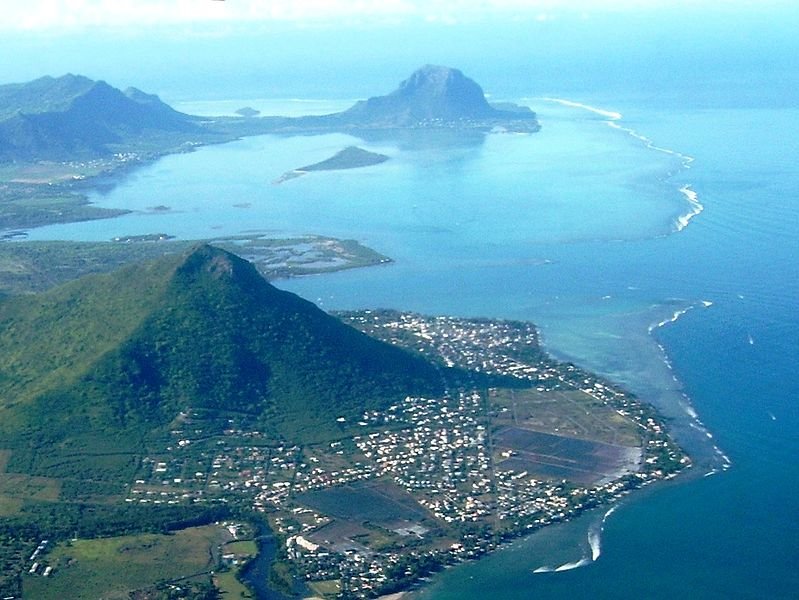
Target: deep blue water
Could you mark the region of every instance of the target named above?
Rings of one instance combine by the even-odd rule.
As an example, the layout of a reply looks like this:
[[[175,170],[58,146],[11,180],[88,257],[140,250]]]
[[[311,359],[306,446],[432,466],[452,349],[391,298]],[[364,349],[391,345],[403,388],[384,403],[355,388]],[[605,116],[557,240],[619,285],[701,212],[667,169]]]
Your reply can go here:
[[[313,233],[355,238],[396,259],[388,266],[277,283],[329,308],[389,307],[435,313],[530,319],[539,324],[549,350],[622,382],[670,416],[675,433],[696,458],[696,472],[716,474],[658,486],[629,497],[605,520],[599,559],[583,568],[555,573],[533,574],[538,567],[563,565],[591,555],[586,532],[596,528],[605,511],[535,534],[481,561],[445,571],[418,595],[423,598],[790,598],[799,590],[799,500],[797,352],[799,348],[799,174],[794,163],[799,149],[799,108],[785,105],[777,83],[736,96],[740,84],[733,81],[698,98],[692,85],[653,97],[617,85],[612,92],[597,86],[550,94],[622,114],[614,129],[597,112],[536,98],[540,91],[532,81],[526,89],[517,73],[512,88],[538,111],[544,128],[534,136],[495,136],[467,143],[429,139],[406,143],[364,143],[342,135],[296,138],[260,137],[171,157],[136,171],[96,202],[142,211],[113,221],[44,228],[29,233],[33,239],[106,239],[116,235],[162,232],[192,239],[255,230],[281,235]],[[389,154],[393,160],[367,170],[312,174],[274,187],[270,182],[286,170],[326,158],[351,142]],[[704,209],[678,232],[679,219],[695,211],[682,189],[688,184]],[[172,214],[147,212],[156,204],[173,207]],[[233,95],[226,106],[244,105]],[[199,95],[191,106],[202,109]]]

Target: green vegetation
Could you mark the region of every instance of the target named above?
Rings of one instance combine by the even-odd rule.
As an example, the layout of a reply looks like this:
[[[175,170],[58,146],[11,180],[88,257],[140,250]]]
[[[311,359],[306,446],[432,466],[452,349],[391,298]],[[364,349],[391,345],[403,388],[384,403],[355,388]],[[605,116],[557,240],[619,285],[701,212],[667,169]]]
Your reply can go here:
[[[343,170],[366,167],[378,164],[386,161],[390,158],[385,155],[371,152],[355,146],[350,146],[340,151],[333,156],[320,162],[298,168],[287,172],[273,182],[279,184],[285,181],[299,177],[310,172],[323,171]]]
[[[43,599],[120,597],[127,598],[129,593],[151,587],[168,588],[168,581],[177,584],[187,578],[196,578],[197,582],[209,581],[211,570],[216,567],[212,551],[224,539],[223,530],[219,526],[210,525],[202,527],[188,528],[169,535],[157,534],[144,534],[87,540],[79,539],[62,543],[43,557],[40,574],[25,574],[23,581],[24,597]],[[40,575],[46,565],[54,568],[52,574],[46,578]]]
[[[215,584],[227,594],[247,594],[234,569],[257,548],[234,528],[227,538],[202,538],[203,526],[229,517],[268,521],[278,536],[269,580],[275,588],[297,591],[301,579],[318,580],[317,592],[361,595],[398,589],[452,561],[481,556],[503,540],[570,517],[650,481],[671,476],[687,463],[648,408],[596,376],[543,354],[532,324],[370,311],[341,316],[375,337],[369,337],[294,295],[272,287],[251,264],[224,250],[204,245],[108,273],[95,274],[40,293],[0,301],[0,501],[0,596],[52,597],[73,591],[79,597],[214,598],[210,570],[220,573]],[[602,477],[602,483],[584,485],[580,477],[550,477],[545,465],[561,460]],[[261,250],[294,253],[276,240],[225,240],[245,255]],[[56,568],[45,577],[29,573],[33,554],[46,545],[40,561]],[[318,245],[329,250],[342,242],[310,239],[293,247]],[[134,242],[118,246],[165,248],[170,242]],[[182,550],[182,542],[207,549],[202,557]],[[83,246],[63,246],[76,264]],[[9,271],[24,272],[26,262],[4,262]],[[513,384],[512,389],[489,389],[495,382]],[[162,563],[177,552],[180,558],[166,567]]]
[[[388,160],[388,156],[382,154],[371,152],[355,146],[350,146],[340,151],[330,158],[317,163],[299,168],[298,171],[314,171],[341,170],[364,167],[379,164]]]
[[[304,300],[270,286],[250,264],[226,252],[205,246],[187,254],[124,268],[112,274],[91,276],[30,298],[10,299],[0,303],[0,343],[4,349],[0,360],[0,429],[10,451],[10,472],[97,482],[131,481],[147,444],[161,437],[172,420],[188,408],[227,411],[243,416],[279,438],[310,442],[343,436],[347,426],[336,419],[354,420],[368,408],[376,408],[411,393],[438,393],[443,385],[438,371],[419,357],[374,340],[332,318]]]
[[[222,600],[244,599],[250,599],[254,598],[250,590],[243,584],[239,580],[235,572],[231,571],[223,571],[214,573],[213,581],[214,585],[218,590],[219,596]]]
[[[140,506],[125,504],[91,504],[64,502],[38,502],[25,498],[18,514],[0,519],[0,597],[19,597],[22,593],[23,575],[31,566],[30,556],[42,539],[50,540],[50,545],[61,540],[66,546],[75,535],[82,539],[145,533],[166,533],[210,524],[231,516],[230,508],[222,506],[211,507],[187,506]],[[70,593],[61,597],[76,597]]]
[[[184,253],[201,242],[177,240],[127,242],[26,242],[0,243],[0,293],[11,295],[43,291],[89,274],[109,272],[126,265]],[[298,238],[273,239],[262,236],[236,236],[210,240],[214,245],[238,255],[253,263],[262,275],[268,278],[288,277],[388,263],[390,259],[352,240],[340,240],[319,236],[309,236]]]
[[[317,581],[309,582],[309,586],[317,596],[325,598],[337,596],[341,590],[341,585],[339,580],[327,580],[323,581]]]
[[[127,213],[123,210],[105,209],[90,205],[84,195],[70,190],[68,186],[63,184],[57,184],[46,189],[30,190],[31,186],[0,185],[0,230],[14,230],[63,223],[110,218]]]

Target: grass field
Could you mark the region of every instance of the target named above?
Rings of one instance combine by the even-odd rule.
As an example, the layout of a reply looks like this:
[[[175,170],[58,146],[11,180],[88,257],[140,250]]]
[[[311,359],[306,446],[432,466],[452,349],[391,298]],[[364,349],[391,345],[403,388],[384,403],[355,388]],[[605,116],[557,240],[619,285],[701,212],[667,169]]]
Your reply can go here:
[[[234,571],[217,572],[214,576],[214,584],[219,590],[222,600],[238,599],[245,598],[255,598],[252,594],[236,577]]]
[[[60,483],[55,479],[12,473],[6,473],[6,468],[11,455],[9,450],[0,450],[0,516],[10,516],[18,513],[22,507],[24,500],[53,501],[58,500],[60,493]]]
[[[255,541],[249,540],[243,540],[239,541],[231,542],[224,545],[222,550],[224,554],[233,553],[240,557],[249,556],[255,556],[258,551]]]
[[[493,393],[492,400],[498,407],[506,409],[495,421],[496,426],[517,426],[542,432],[625,446],[639,446],[641,442],[640,431],[632,420],[620,415],[614,410],[595,398],[581,391],[556,391],[540,392],[533,390],[512,390],[500,389]]]
[[[55,571],[48,577],[26,574],[23,581],[23,597],[44,600],[119,598],[128,599],[131,591],[148,587],[160,582],[183,578],[207,572],[213,567],[210,551],[227,538],[224,528],[211,525],[182,530],[172,535],[146,534],[90,540],[77,540],[67,544],[60,544],[43,558],[43,564],[52,566]]]
[[[320,597],[335,597],[341,590],[341,585],[339,580],[327,580],[323,581],[308,582],[308,586]]]

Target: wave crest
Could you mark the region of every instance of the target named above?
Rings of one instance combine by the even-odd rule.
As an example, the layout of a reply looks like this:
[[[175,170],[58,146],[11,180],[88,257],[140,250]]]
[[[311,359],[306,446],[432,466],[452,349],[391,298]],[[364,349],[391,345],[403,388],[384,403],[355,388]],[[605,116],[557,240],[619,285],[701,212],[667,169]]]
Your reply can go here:
[[[656,145],[651,139],[632,128],[621,126],[618,122],[623,119],[623,115],[619,112],[601,108],[580,102],[561,98],[547,97],[541,97],[540,100],[556,103],[565,106],[584,110],[600,116],[606,119],[606,124],[613,128],[624,132],[644,144],[647,149],[664,153],[679,159],[683,170],[688,170],[695,158],[691,156],[672,149]],[[691,220],[704,210],[704,206],[699,199],[699,195],[688,183],[678,189],[688,203],[688,212],[676,217],[673,224],[675,232],[679,232],[689,225]]]

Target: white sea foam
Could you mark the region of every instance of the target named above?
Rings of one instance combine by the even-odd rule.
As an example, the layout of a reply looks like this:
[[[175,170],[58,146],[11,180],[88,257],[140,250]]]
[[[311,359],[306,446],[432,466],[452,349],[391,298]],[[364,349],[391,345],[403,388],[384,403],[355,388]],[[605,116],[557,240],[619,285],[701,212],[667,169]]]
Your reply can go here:
[[[563,572],[586,566],[596,561],[601,555],[601,538],[604,525],[609,517],[617,510],[619,504],[615,504],[604,514],[601,520],[590,527],[587,534],[587,538],[591,553],[590,557],[585,556],[576,561],[565,563],[557,567],[552,567],[544,565],[532,571],[536,574],[558,572]]]
[[[695,410],[692,405],[686,402],[681,402],[681,406],[684,410],[690,417],[696,421],[700,420],[699,419],[698,414]]]
[[[554,569],[554,572],[563,572],[568,571],[586,566],[592,563],[591,559],[587,558],[583,558],[578,561],[565,563],[566,564],[561,565]]]
[[[683,316],[692,310],[698,307],[707,308],[713,306],[713,302],[709,300],[702,300],[697,304],[693,304],[681,309],[677,310],[669,317],[649,326],[647,331],[650,333],[657,329],[676,322]],[[661,350],[663,350],[665,355],[665,349],[660,345]]]
[[[588,540],[591,551],[591,562],[595,561],[601,556],[601,535],[602,531],[601,526],[590,529],[588,533]]]
[[[604,530],[604,526],[608,519],[618,508],[619,504],[614,504],[603,516],[600,522],[591,527],[588,532],[588,541],[591,551],[591,562],[595,562],[601,555],[601,550],[602,534]]]
[[[557,103],[566,106],[574,108],[580,108],[607,118],[612,121],[622,120],[622,114],[614,111],[611,111],[582,103],[565,99],[548,97],[542,97],[541,100]]]
[[[672,149],[656,145],[651,139],[632,128],[622,126],[618,122],[624,118],[621,113],[566,99],[549,97],[543,97],[539,100],[552,102],[565,106],[585,110],[605,118],[608,126],[626,133],[643,144],[648,149],[678,158],[681,163],[681,168],[687,170],[691,168],[691,164],[695,159],[691,156]],[[674,231],[679,232],[689,225],[692,219],[701,213],[704,209],[697,192],[691,188],[690,183],[679,188],[679,192],[684,196],[688,203],[688,211],[674,220]],[[675,174],[670,172],[670,176]]]
[[[604,525],[610,516],[619,508],[619,504],[614,504],[605,514],[603,517],[602,522],[602,526],[605,526]]]
[[[655,324],[649,326],[648,331],[651,333],[656,329],[660,328],[672,323],[676,322],[681,317],[694,308],[694,306],[692,305],[682,309],[678,310],[673,313],[671,317],[665,319]]]
[[[686,227],[692,219],[701,213],[704,209],[703,204],[699,201],[697,193],[688,185],[685,185],[678,190],[684,195],[688,202],[689,206],[689,210],[686,214],[682,215],[676,219],[676,225],[677,231],[680,231]]]
[[[690,419],[688,426],[703,435],[707,440],[713,440],[713,435],[701,420],[686,394],[680,393],[681,397],[678,401],[680,407]],[[710,308],[714,303],[710,300],[702,300],[696,303],[676,311],[668,318],[649,326],[648,330],[650,334],[655,330],[675,322],[689,311],[698,308]],[[710,476],[718,472],[728,470],[732,465],[732,461],[717,446],[713,445],[713,450],[716,457],[711,469],[705,476]],[[658,343],[665,363],[669,369],[674,371],[663,345]],[[674,373],[673,376],[675,381],[679,386],[679,381]]]

